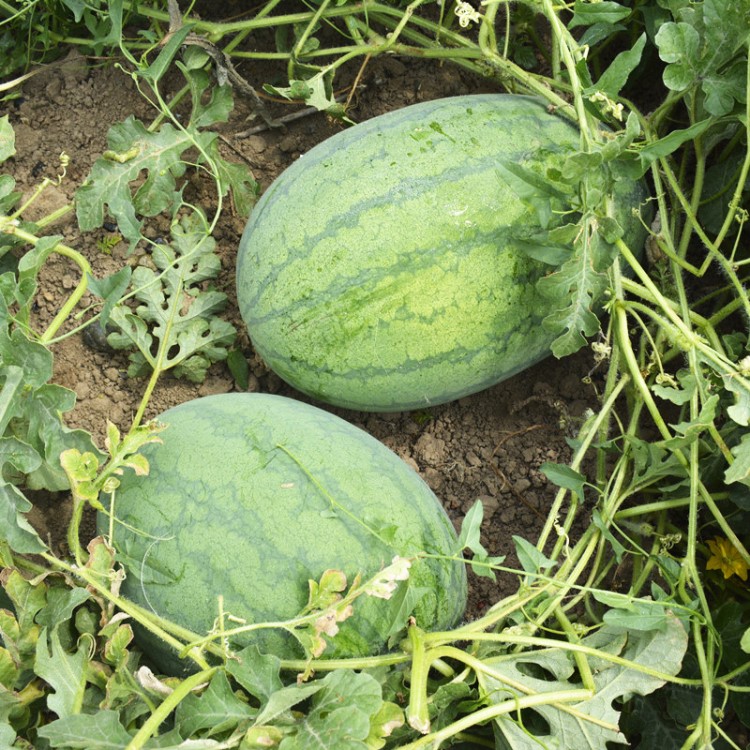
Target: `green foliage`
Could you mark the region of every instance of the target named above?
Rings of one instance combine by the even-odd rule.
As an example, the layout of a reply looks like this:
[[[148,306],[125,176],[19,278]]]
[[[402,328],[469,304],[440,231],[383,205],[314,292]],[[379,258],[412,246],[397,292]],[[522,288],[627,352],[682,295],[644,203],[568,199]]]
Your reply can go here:
[[[21,489],[58,491],[70,488],[59,461],[62,452],[73,447],[82,451],[96,451],[90,434],[83,430],[72,430],[65,425],[62,415],[72,409],[75,403],[75,393],[51,382],[53,371],[53,355],[47,347],[28,338],[11,313],[11,305],[18,304],[17,294],[11,295],[15,288],[12,272],[0,276],[0,512],[3,519],[0,537],[19,553],[41,552],[46,546],[22,515],[32,507]]]
[[[15,3],[0,2],[0,78],[8,78],[32,66],[53,61],[65,51],[68,36],[75,38],[84,51],[99,55],[106,49],[116,45],[119,28],[117,20],[122,21],[122,0],[110,3],[103,0],[61,0],[57,2],[37,2],[33,0],[21,0]]]
[[[226,161],[218,150],[218,134],[205,128],[226,120],[233,105],[229,86],[211,88],[208,100],[204,102],[204,94],[209,88],[210,77],[203,71],[184,69],[192,97],[192,112],[187,125],[179,126],[166,122],[154,133],[132,116],[112,127],[108,135],[108,150],[95,163],[87,180],[77,193],[76,208],[80,229],[87,231],[100,227],[105,219],[105,207],[117,223],[120,232],[133,248],[141,239],[142,217],[152,217],[167,211],[174,217],[183,202],[183,186],[178,187],[177,180],[185,175],[189,164],[181,157],[190,149],[197,149],[196,165],[208,167],[216,180],[220,195],[226,195],[231,189],[238,212],[247,214],[258,188],[247,171]],[[143,171],[147,176],[145,180],[138,180]],[[139,186],[133,190],[132,183],[137,181]]]
[[[660,57],[667,65],[663,74],[664,83],[670,89],[678,92],[699,93],[699,101],[708,113],[717,117],[730,113],[736,104],[746,102],[746,66],[743,62],[742,53],[746,49],[748,30],[750,23],[750,7],[745,3],[728,0],[704,0],[677,11],[674,16],[675,20],[662,24],[655,38]]]
[[[216,242],[207,235],[203,218],[197,214],[190,214],[172,228],[172,244],[153,244],[151,255],[155,268],[139,265],[130,276],[131,293],[138,304],[133,311],[123,300],[110,308],[108,321],[119,329],[108,336],[109,345],[117,349],[137,348],[130,356],[129,376],[146,376],[155,371],[172,370],[177,377],[184,377],[194,382],[202,382],[211,363],[224,360],[236,334],[234,327],[216,315],[226,306],[226,295],[210,288],[204,289],[205,282],[215,279],[220,269],[220,262],[214,251]]]
[[[629,632],[624,628],[607,626],[579,641],[582,647],[595,649],[606,656],[588,661],[593,673],[590,697],[572,700],[565,696],[580,687],[576,674],[576,665],[568,652],[554,648],[487,659],[485,663],[487,669],[478,675],[480,692],[491,705],[522,699],[526,695],[559,694],[559,703],[543,704],[535,708],[547,723],[544,731],[535,728],[532,721],[527,724],[522,710],[519,715],[512,712],[495,720],[505,748],[527,748],[531,735],[541,741],[563,737],[570,747],[597,749],[626,738],[619,731],[619,711],[614,707],[621,698],[652,693],[679,671],[683,654],[687,644],[687,636],[681,623],[673,616],[666,619],[666,631]],[[659,673],[658,677],[635,671],[609,660],[613,655]]]

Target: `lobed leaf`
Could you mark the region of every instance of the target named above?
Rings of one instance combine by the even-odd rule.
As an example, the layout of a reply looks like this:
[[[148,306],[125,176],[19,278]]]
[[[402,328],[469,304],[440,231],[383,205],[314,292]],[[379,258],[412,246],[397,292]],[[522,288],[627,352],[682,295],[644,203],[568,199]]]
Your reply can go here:
[[[73,750],[123,750],[130,742],[132,737],[121,724],[118,712],[111,710],[101,710],[91,715],[77,714],[56,720],[42,727],[38,731],[39,736],[48,740],[52,748],[69,748]]]
[[[48,683],[54,692],[47,695],[47,707],[60,718],[65,718],[80,712],[83,704],[84,692],[86,685],[86,664],[88,660],[88,646],[83,642],[75,653],[69,653],[63,648],[57,628],[50,630],[43,628],[38,639],[34,667],[36,674]]]
[[[251,695],[260,701],[263,707],[272,695],[283,687],[280,675],[281,660],[273,654],[262,654],[256,645],[251,645],[234,655],[232,659],[228,660],[226,667],[228,673]]]
[[[48,547],[41,539],[34,528],[30,525],[25,516],[31,509],[32,505],[25,497],[17,487],[4,481],[0,481],[0,539],[8,544],[13,551],[23,554],[31,554],[47,551]]]
[[[587,2],[584,0],[577,0],[574,4],[574,14],[568,28],[573,28],[579,26],[588,26],[599,23],[613,24],[626,18],[630,15],[631,10],[618,2],[610,0],[602,0],[599,2]]]
[[[545,462],[540,467],[540,469],[547,479],[559,487],[567,489],[573,492],[582,500],[584,499],[584,488],[586,481],[585,476],[581,473],[567,465]]]
[[[513,535],[513,540],[519,560],[523,569],[528,573],[537,573],[541,571],[545,571],[557,565],[557,562],[548,558],[530,542],[524,538],[518,535]]]
[[[133,310],[122,302],[112,308],[110,322],[119,329],[108,336],[109,345],[119,349],[134,348],[138,350],[130,355],[131,364],[128,371],[131,376],[145,375],[157,367],[164,371],[172,369],[176,377],[184,377],[194,382],[202,382],[211,363],[226,359],[229,347],[237,335],[231,324],[216,316],[226,305],[226,295],[210,289],[204,290],[200,285],[218,274],[220,263],[214,252],[215,241],[205,233],[201,217],[192,214],[174,227],[172,245],[156,245],[153,253],[154,269],[141,266],[134,271],[130,283],[133,295],[141,304]]]
[[[602,657],[586,656],[593,673],[594,693],[590,698],[572,703],[554,703],[554,694],[580,687],[573,658],[562,649],[546,649],[487,659],[484,663],[485,669],[476,673],[485,702],[492,705],[528,695],[550,695],[550,702],[535,705],[535,709],[545,720],[547,728],[526,727],[515,711],[499,717],[495,723],[508,748],[520,750],[534,745],[596,750],[606,747],[609,742],[626,742],[619,728],[620,711],[616,707],[621,700],[651,693],[664,684],[664,680],[641,671],[614,663]],[[668,613],[666,629],[631,632],[607,625],[595,633],[582,639],[581,643],[603,654],[611,654],[666,675],[678,674],[687,646],[687,633],[677,618]]]
[[[231,92],[228,86],[214,87],[206,98],[205,94],[211,83],[206,71],[189,69],[181,64],[192,98],[192,111],[188,125],[177,127],[168,121],[153,133],[132,115],[112,127],[108,134],[108,149],[95,163],[86,181],[76,193],[76,210],[80,229],[87,231],[103,226],[106,210],[116,221],[120,232],[133,248],[141,238],[142,218],[169,212],[174,216],[182,203],[182,188],[178,182],[185,174],[190,162],[206,166],[216,181],[222,197],[232,190],[237,210],[248,212],[257,193],[257,186],[248,168],[227,162],[219,152],[216,133],[203,130],[218,122],[226,121],[232,108]],[[187,159],[184,152],[194,148],[198,153],[197,159]],[[162,74],[158,68],[146,72],[157,79]],[[165,48],[155,62],[155,67],[167,52]],[[171,51],[176,37],[168,43]],[[180,31],[186,33],[186,26]]]
[[[646,34],[642,33],[638,38],[631,49],[623,51],[617,55],[609,66],[601,75],[594,88],[603,92],[612,97],[617,96],[625,85],[630,75],[640,63],[642,55],[646,42]]]
[[[750,26],[750,5],[732,0],[706,0],[695,4],[689,13],[675,12],[676,21],[661,24],[654,39],[661,59],[668,63],[663,72],[664,83],[671,90],[681,92],[694,87],[702,92],[704,109],[710,114],[719,117],[731,112],[736,102],[743,102],[745,98],[746,45]]]
[[[591,336],[601,329],[594,307],[607,287],[608,282],[606,273],[599,269],[603,268],[602,258],[609,249],[593,223],[588,221],[574,246],[574,253],[557,271],[541,279],[538,285],[540,292],[551,299],[558,300],[561,306],[558,310],[545,318],[543,324],[546,329],[560,334],[551,345],[552,352],[558,359],[576,352],[586,344],[586,336]]]
[[[328,750],[369,750],[366,741],[371,731],[371,721],[381,709],[383,702],[380,684],[371,675],[340,669],[332,672],[319,681],[319,689],[313,696],[309,713],[297,721],[294,734],[284,740],[281,746],[285,750],[308,750],[313,746],[324,747]]]
[[[183,737],[195,737],[197,733],[207,731],[204,736],[209,737],[249,726],[258,712],[235,695],[225,673],[220,670],[213,676],[207,689],[200,695],[189,694],[178,706],[175,718],[175,726]]]

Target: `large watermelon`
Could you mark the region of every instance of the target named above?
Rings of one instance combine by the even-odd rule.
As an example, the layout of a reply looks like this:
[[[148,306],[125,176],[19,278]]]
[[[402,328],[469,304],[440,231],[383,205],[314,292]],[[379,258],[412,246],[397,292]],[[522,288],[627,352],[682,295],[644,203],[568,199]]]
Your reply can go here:
[[[367,580],[398,555],[408,557],[422,552],[446,556],[456,555],[457,539],[452,524],[428,486],[403,461],[367,433],[315,407],[278,396],[255,394],[228,394],[196,399],[164,412],[158,419],[167,425],[161,445],[149,445],[143,451],[150,463],[149,476],[124,475],[115,502],[114,545],[127,572],[122,595],[195,632],[206,633],[218,614],[217,596],[223,595],[225,611],[251,622],[279,621],[295,616],[307,602],[309,579],[318,580],[326,569],[344,570],[350,583],[358,572]],[[384,649],[390,633],[405,625],[410,613],[423,628],[450,628],[463,615],[468,587],[464,565],[460,560],[422,559],[413,562],[410,577],[389,600],[364,596],[355,602],[355,615],[344,622],[326,655],[368,655]],[[303,656],[295,641],[276,630],[240,638],[237,647],[253,642],[285,659]],[[165,673],[179,669],[167,646],[140,632],[141,645]],[[100,513],[100,531],[108,529],[109,517]]]
[[[579,132],[569,121],[548,112],[543,101],[528,97],[500,94],[463,96],[419,104],[372,119],[333,136],[300,158],[271,185],[255,208],[240,243],[237,268],[238,300],[254,346],[268,365],[294,387],[325,402],[360,410],[405,410],[439,404],[488,387],[546,357],[554,336],[540,324],[555,307],[534,288],[538,278],[551,269],[522,252],[513,241],[540,221],[506,181],[499,164],[509,162],[530,168],[543,178],[547,169],[559,168],[565,155],[579,147]],[[640,222],[630,213],[645,197],[641,184],[624,184],[618,199],[628,239],[641,242]]]

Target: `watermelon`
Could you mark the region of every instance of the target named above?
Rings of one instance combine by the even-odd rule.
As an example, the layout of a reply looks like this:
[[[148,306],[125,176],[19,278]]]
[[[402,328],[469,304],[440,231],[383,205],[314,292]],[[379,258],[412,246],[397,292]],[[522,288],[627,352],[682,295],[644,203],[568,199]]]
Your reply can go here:
[[[301,157],[278,177],[257,203],[242,237],[237,258],[237,292],[240,309],[256,351],[279,376],[297,389],[321,401],[356,410],[393,411],[416,409],[450,401],[493,385],[548,356],[555,334],[544,329],[541,322],[556,306],[538,292],[535,282],[551,269],[520,249],[519,239],[540,223],[537,212],[521,200],[500,164],[521,165],[543,177],[579,146],[579,132],[572,123],[548,111],[543,101],[530,97],[498,94],[461,96],[418,104],[380,116],[334,135]],[[642,184],[624,180],[619,185],[620,222],[635,246],[642,236],[640,221],[630,213],[646,196]]]
[[[127,573],[121,592],[127,598],[196,633],[209,632],[218,613],[218,596],[223,596],[224,611],[249,622],[279,621],[294,617],[308,602],[308,580],[318,580],[326,569],[343,570],[351,584],[357,573],[368,579],[398,556],[411,557],[423,552],[454,559],[415,559],[407,581],[399,585],[391,599],[363,596],[356,600],[354,615],[341,623],[324,656],[360,656],[380,652],[413,614],[422,628],[451,628],[464,613],[468,585],[453,526],[430,488],[400,458],[364,431],[316,407],[279,396],[264,394],[225,394],[196,399],[165,411],[158,419],[168,427],[160,434],[164,442],[142,449],[151,466],[148,476],[124,475],[115,496],[113,545]],[[296,640],[279,630],[261,630],[237,638],[236,648],[253,644],[284,659],[304,656]],[[183,668],[168,647],[147,633],[138,631],[139,644],[162,672],[175,674]],[[110,524],[107,512],[99,512],[99,529],[103,534]]]

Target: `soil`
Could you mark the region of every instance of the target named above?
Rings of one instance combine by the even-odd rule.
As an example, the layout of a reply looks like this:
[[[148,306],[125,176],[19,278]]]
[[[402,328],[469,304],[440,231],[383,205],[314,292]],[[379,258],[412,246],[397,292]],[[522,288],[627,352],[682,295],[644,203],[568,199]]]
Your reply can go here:
[[[330,409],[374,435],[417,471],[437,494],[456,526],[478,498],[484,506],[483,543],[491,555],[507,555],[506,565],[516,568],[512,535],[536,540],[556,491],[539,469],[544,462],[568,462],[571,453],[566,441],[587,409],[597,409],[596,390],[582,381],[593,367],[588,352],[562,361],[550,358],[518,376],[476,395],[415,413],[369,414]],[[92,68],[74,51],[24,84],[23,98],[7,106],[16,134],[17,155],[8,164],[20,190],[28,194],[44,177],[58,174],[58,155],[64,151],[71,157],[64,182],[47,189],[26,217],[32,219],[69,203],[97,157],[106,149],[107,127],[131,115],[149,123],[156,113],[125,72],[110,66]],[[123,352],[99,351],[79,332],[54,344],[55,381],[77,392],[77,404],[66,420],[70,426],[87,429],[102,444],[107,419],[126,431],[142,397],[145,382],[127,377],[127,358]],[[347,114],[357,122],[415,102],[446,96],[500,89],[495,85],[447,65],[386,57],[372,60],[364,70]],[[239,97],[231,120],[219,128],[226,158],[248,163],[263,189],[302,153],[343,127],[319,113],[298,119],[282,130],[265,130],[241,139],[237,134],[258,123],[245,121],[250,105]],[[219,285],[231,298],[226,316],[240,331],[240,345],[250,364],[249,390],[278,393],[308,400],[288,387],[255,356],[234,304],[234,268],[236,251],[245,220],[226,211],[215,233],[223,268]],[[87,256],[97,276],[110,274],[126,263],[138,263],[138,253],[130,257],[123,242],[103,253],[103,242],[113,234],[104,229],[83,236],[78,230],[73,212],[69,212],[46,231],[62,234],[65,242]],[[237,390],[225,364],[214,365],[201,386],[164,376],[149,404],[147,417],[154,417],[167,408],[196,397]],[[77,269],[62,258],[54,258],[43,269],[37,316],[40,330],[53,318],[78,280]],[[61,546],[68,515],[65,496],[41,499],[30,516],[44,537]],[[469,617],[475,617],[504,595],[514,592],[518,581],[512,574],[499,574],[497,582],[472,577]],[[210,212],[212,195],[197,184],[195,198]],[[149,232],[167,231],[166,220],[151,222]],[[270,101],[273,114],[287,113],[289,107]],[[343,86],[356,70],[338,76]],[[85,533],[94,534],[90,522]],[[81,310],[92,300],[83,299]]]

